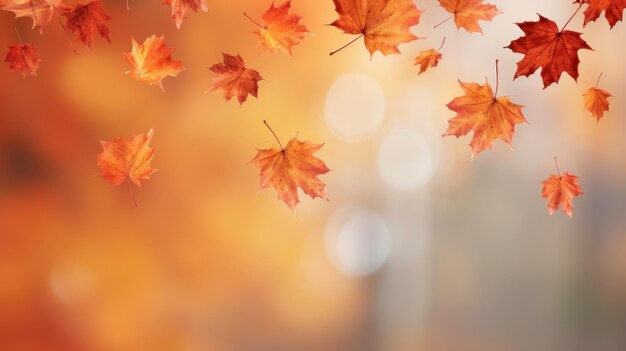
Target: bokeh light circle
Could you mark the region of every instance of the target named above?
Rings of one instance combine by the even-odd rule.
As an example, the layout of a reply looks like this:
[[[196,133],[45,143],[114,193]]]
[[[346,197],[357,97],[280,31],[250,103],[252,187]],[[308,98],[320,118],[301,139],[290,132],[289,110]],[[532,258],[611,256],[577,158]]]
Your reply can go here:
[[[385,97],[382,88],[375,80],[361,73],[349,73],[338,78],[329,89],[325,102],[325,119],[329,128],[338,139],[347,142],[360,142],[375,134],[380,127],[384,119],[385,107]]]
[[[391,251],[392,243],[391,235],[385,222],[378,214],[367,208],[348,206],[337,209],[331,216],[326,228],[325,237],[327,253],[338,269],[348,275],[355,277],[364,277],[378,270],[387,260]]]
[[[399,190],[412,190],[417,189],[425,185],[432,177],[435,171],[436,163],[432,148],[422,136],[412,130],[402,129],[397,129],[390,132],[384,139],[379,148],[377,164],[379,173],[386,184],[392,188]]]

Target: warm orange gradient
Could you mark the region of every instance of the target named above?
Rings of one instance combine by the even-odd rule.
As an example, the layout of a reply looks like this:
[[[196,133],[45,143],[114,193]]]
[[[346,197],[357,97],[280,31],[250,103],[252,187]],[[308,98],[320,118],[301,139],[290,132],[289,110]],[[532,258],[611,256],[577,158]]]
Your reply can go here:
[[[625,350],[623,327],[626,320],[626,162],[626,67],[623,60],[626,23],[620,22],[611,30],[603,17],[583,28],[582,11],[567,27],[580,32],[594,50],[581,50],[578,83],[566,75],[544,91],[539,73],[512,80],[521,55],[503,48],[523,34],[514,23],[536,20],[538,12],[562,26],[578,7],[570,1],[490,1],[503,13],[480,23],[484,35],[459,31],[451,20],[433,29],[450,15],[433,0],[415,2],[423,14],[412,32],[422,39],[398,46],[403,55],[370,56],[361,39],[336,54],[327,55],[355,38],[329,25],[338,18],[332,1],[293,0],[291,9],[312,34],[292,48],[293,57],[258,48],[257,26],[243,15],[259,20],[272,1],[207,1],[208,12],[190,12],[178,30],[169,6],[153,1],[118,1],[104,0],[112,44],[96,35],[90,50],[75,41],[76,56],[56,18],[39,33],[28,19],[14,19],[10,12],[0,11],[0,48],[19,43],[14,27],[25,42],[34,42],[42,61],[36,77],[23,77],[3,61],[0,76],[0,351],[346,351]],[[512,147],[499,140],[471,161],[470,137],[440,138],[454,114],[444,106],[462,93],[457,80],[495,84],[495,59],[500,59],[499,94],[521,105],[528,124],[517,125]],[[321,176],[329,202],[301,194],[295,216],[270,187],[259,192],[259,169],[250,163],[258,149],[269,149],[277,143],[262,121],[267,120],[283,143],[296,137],[325,146],[316,154],[332,171]],[[95,158],[102,150],[99,142],[146,132],[155,130],[150,145],[156,147],[152,167],[160,169],[135,192],[139,206],[135,208],[126,184],[116,187],[103,180]],[[162,36],[186,70],[163,80],[164,92],[124,73],[130,69],[122,53],[153,35]],[[208,91],[216,75],[207,68],[222,61],[222,54],[241,55],[247,66],[260,72],[258,96],[240,104]],[[556,172],[553,157],[557,155],[562,172],[575,173],[585,194],[574,199],[573,220],[560,211],[549,216],[540,182]],[[610,109],[599,122],[584,108],[582,94],[594,85],[603,71],[599,87],[612,94]],[[418,77],[415,58],[420,51],[438,47],[446,36],[442,61]]]

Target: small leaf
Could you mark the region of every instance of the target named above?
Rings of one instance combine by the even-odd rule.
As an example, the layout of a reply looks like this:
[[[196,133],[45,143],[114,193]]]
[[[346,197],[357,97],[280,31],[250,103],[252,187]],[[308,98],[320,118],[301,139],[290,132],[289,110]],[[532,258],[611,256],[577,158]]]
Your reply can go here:
[[[420,70],[418,75],[423,73],[427,70],[432,67],[436,67],[439,61],[444,56],[434,49],[431,49],[420,51],[418,55],[415,60],[415,65],[420,65]]]
[[[479,20],[491,21],[495,16],[501,13],[496,6],[489,4],[483,4],[483,0],[439,0],[441,6],[450,13],[453,14],[455,23],[458,29],[463,28],[468,32],[477,32],[482,33],[482,29],[478,23]]]
[[[125,73],[140,81],[152,85],[157,85],[164,91],[162,80],[168,76],[175,76],[185,69],[180,61],[174,60],[171,56],[175,49],[165,47],[164,37],[153,35],[145,39],[141,46],[132,37],[132,48],[131,52],[122,52],[131,69]]]
[[[33,29],[37,27],[41,33],[43,29],[51,20],[56,12],[61,13],[70,8],[61,1],[63,0],[33,0],[19,1],[13,0],[0,7],[0,9],[12,12],[14,13],[16,18],[25,17],[31,17],[33,21]]]
[[[357,34],[364,37],[365,45],[371,56],[378,50],[384,55],[393,54],[399,54],[398,45],[420,39],[411,33],[410,28],[418,24],[422,10],[417,9],[413,1],[409,0],[371,0],[367,1],[355,0],[334,0],[335,10],[339,15],[339,19],[330,24],[348,34]],[[343,48],[334,51],[331,55],[339,51]]]
[[[541,196],[548,199],[548,203],[547,205],[550,215],[551,215],[562,206],[565,213],[572,217],[573,211],[573,207],[572,200],[578,196],[584,194],[580,186],[577,182],[577,176],[565,172],[562,176],[559,170],[558,175],[551,174],[550,177],[542,182],[543,186]]]
[[[11,70],[20,72],[24,77],[29,74],[35,76],[39,67],[39,63],[42,61],[38,56],[37,51],[32,42],[24,45],[13,45],[9,46],[9,51],[6,56],[5,62],[8,62]]]
[[[138,134],[127,140],[120,138],[110,141],[100,141],[103,148],[103,152],[97,155],[97,165],[102,171],[102,177],[113,185],[118,185],[127,182],[136,207],[137,203],[132,192],[131,181],[139,187],[141,187],[141,181],[150,179],[150,176],[158,170],[151,168],[151,164],[156,148],[148,146],[153,136],[153,131],[151,128],[147,134]]]
[[[176,26],[179,30],[183,21],[187,16],[187,10],[191,9],[196,12],[201,11],[207,12],[208,10],[205,0],[163,0],[163,3],[172,7],[172,17],[175,21]]]
[[[271,6],[263,15],[261,28],[253,32],[259,36],[259,45],[269,49],[272,53],[277,54],[277,50],[280,50],[291,56],[292,54],[291,48],[295,45],[299,44],[304,38],[310,34],[305,26],[299,23],[301,17],[297,15],[288,13],[291,5],[291,0],[290,0],[275,8],[273,2]]]
[[[102,0],[95,0],[83,5],[77,4],[63,12],[63,16],[67,18],[65,29],[69,32],[75,32],[79,40],[90,49],[94,39],[94,33],[98,32],[102,38],[106,39],[110,45],[109,30],[105,23],[111,19],[102,9]]]
[[[611,28],[615,26],[618,21],[622,21],[623,17],[623,12],[626,7],[626,0],[577,0],[576,2],[589,5],[584,12],[584,24],[585,26],[590,22],[598,19],[604,10],[605,16]]]
[[[328,200],[324,190],[326,185],[318,179],[318,175],[326,174],[329,170],[323,161],[313,155],[325,144],[316,144],[306,141],[300,141],[294,136],[284,149],[271,129],[280,146],[267,149],[258,149],[257,154],[251,162],[261,169],[260,178],[260,188],[275,187],[279,199],[285,202],[295,213],[295,208],[299,201],[297,190],[298,186],[313,199],[317,197]]]
[[[228,101],[236,95],[240,105],[247,100],[247,95],[251,95],[257,98],[258,90],[258,83],[262,78],[258,71],[246,67],[243,60],[239,55],[235,56],[223,54],[223,63],[216,64],[210,67],[210,70],[219,75],[213,80],[213,84],[209,91],[222,91],[224,95],[225,100]]]

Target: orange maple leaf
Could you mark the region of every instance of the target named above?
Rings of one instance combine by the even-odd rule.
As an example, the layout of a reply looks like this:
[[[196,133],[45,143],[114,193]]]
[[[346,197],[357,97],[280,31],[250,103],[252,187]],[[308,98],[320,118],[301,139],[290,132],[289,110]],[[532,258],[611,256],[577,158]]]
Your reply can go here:
[[[186,13],[189,8],[196,12],[201,11],[207,12],[208,10],[205,0],[163,0],[163,3],[172,7],[172,17],[175,21],[176,26],[179,30],[183,20],[187,17]]]
[[[257,149],[257,155],[250,162],[261,169],[260,176],[260,188],[275,187],[279,199],[286,203],[295,214],[295,208],[299,201],[297,190],[298,186],[313,199],[317,197],[328,200],[324,190],[326,185],[318,179],[318,175],[327,173],[329,169],[321,159],[313,156],[324,144],[316,144],[306,141],[300,141],[295,137],[291,139],[284,149],[277,136],[265,120],[264,122],[278,142],[279,146],[268,149]]]
[[[544,89],[553,83],[558,83],[562,73],[566,72],[576,81],[578,77],[578,66],[580,62],[578,55],[578,50],[585,49],[593,50],[581,37],[582,33],[563,29],[559,30],[555,22],[539,15],[539,22],[530,22],[516,23],[526,35],[511,42],[508,48],[517,53],[521,53],[526,56],[518,63],[514,79],[520,76],[531,76],[540,66],[542,69],[541,74],[543,81]],[[570,22],[571,18],[564,27]]]
[[[212,87],[208,91],[215,91],[219,90],[223,92],[225,100],[228,101],[236,95],[240,105],[247,100],[247,95],[250,94],[256,98],[258,93],[258,83],[262,78],[258,71],[246,67],[243,60],[240,55],[234,56],[223,53],[223,63],[214,64],[209,69],[219,75],[213,81]]]
[[[418,75],[425,72],[428,69],[432,67],[436,67],[440,59],[444,56],[434,49],[431,49],[420,51],[418,55],[415,59],[415,66],[420,65],[420,70]]]
[[[465,94],[454,99],[446,106],[458,114],[449,121],[449,126],[443,135],[444,137],[453,135],[458,138],[472,131],[474,132],[470,146],[473,152],[472,158],[487,148],[491,148],[493,142],[497,137],[511,145],[514,132],[515,124],[526,122],[522,112],[522,106],[511,102],[508,97],[497,97],[498,84],[494,95],[490,86],[487,82],[483,85],[475,83],[465,83],[458,81]],[[496,73],[497,71],[497,60],[496,62]]]
[[[420,51],[415,59],[415,66],[420,65],[420,70],[418,74],[419,75],[423,73],[427,70],[432,67],[437,67],[438,63],[444,56],[439,52],[445,43],[447,37],[444,37],[441,46],[436,50],[431,48],[431,49]]]
[[[364,36],[364,44],[372,57],[375,51],[380,51],[383,55],[394,54],[399,54],[398,45],[420,39],[409,31],[411,27],[418,24],[422,10],[418,9],[412,0],[334,0],[335,10],[339,15],[339,19],[330,24],[348,34],[359,34],[359,36],[341,48],[329,54],[332,55]]]
[[[61,13],[69,8],[60,0],[33,0],[19,1],[13,0],[0,7],[0,9],[12,12],[15,14],[15,18],[26,17],[31,17],[33,21],[33,25],[32,28],[38,28],[41,33],[44,26],[46,26],[52,19],[55,13]]]
[[[19,71],[24,77],[29,74],[36,76],[36,72],[39,68],[39,64],[42,60],[38,56],[37,51],[33,43],[27,43],[23,45],[13,45],[9,46],[9,50],[4,61],[9,63],[10,69],[13,71]]]
[[[489,4],[482,4],[483,0],[439,0],[441,6],[447,11],[453,14],[455,23],[458,29],[463,28],[468,32],[478,32],[482,33],[482,29],[478,23],[479,20],[491,21],[495,16],[501,13],[496,6]]]
[[[612,96],[611,94],[602,89],[598,89],[598,84],[602,75],[601,73],[599,77],[595,87],[591,87],[583,94],[584,100],[584,110],[591,112],[593,116],[597,119],[597,123],[602,118],[605,112],[609,111],[609,105],[608,98]]]
[[[124,73],[129,74],[134,78],[150,85],[157,85],[164,91],[162,80],[168,76],[175,76],[185,69],[180,61],[175,60],[170,56],[175,50],[165,46],[164,36],[159,36],[153,35],[145,39],[141,46],[132,37],[132,47],[131,52],[123,52],[124,57],[132,69]]]
[[[97,155],[97,165],[102,171],[102,177],[114,185],[119,185],[127,181],[132,195],[131,181],[139,187],[141,187],[141,181],[150,179],[150,176],[158,170],[151,168],[151,164],[154,154],[155,148],[149,146],[154,130],[150,129],[147,134],[138,134],[127,140],[120,138],[110,141],[105,141],[99,140],[103,148],[103,152]]]
[[[611,28],[613,28],[618,21],[622,21],[623,17],[623,12],[626,7],[626,0],[578,0],[576,1],[582,4],[588,4],[588,6],[584,13],[584,26],[590,22],[598,19],[604,10],[605,16]]]
[[[563,207],[563,211],[571,218],[573,213],[573,207],[572,200],[578,196],[584,194],[580,186],[576,181],[578,177],[565,172],[562,176],[558,168],[558,162],[557,164],[557,171],[558,175],[551,174],[550,177],[542,182],[543,186],[541,196],[548,199],[548,203],[547,205],[550,215],[559,209],[559,205]]]
[[[244,13],[245,16],[261,28],[253,32],[259,36],[259,45],[268,49],[276,55],[278,50],[281,50],[287,54],[292,55],[291,47],[298,44],[307,36],[311,34],[305,26],[299,23],[301,17],[297,15],[288,13],[291,5],[291,0],[289,0],[275,8],[273,2],[269,9],[262,15],[262,24],[258,24]]]
[[[65,29],[69,32],[75,32],[80,41],[89,48],[94,40],[94,32],[98,32],[102,38],[105,38],[110,44],[109,30],[105,23],[111,19],[102,9],[102,0],[93,0],[86,4],[82,5],[78,4],[66,10],[62,14],[68,19],[65,25]]]

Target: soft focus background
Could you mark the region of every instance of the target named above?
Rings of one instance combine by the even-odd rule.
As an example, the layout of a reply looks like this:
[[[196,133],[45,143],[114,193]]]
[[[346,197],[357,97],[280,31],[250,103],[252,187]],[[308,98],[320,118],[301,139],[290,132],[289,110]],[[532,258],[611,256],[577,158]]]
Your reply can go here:
[[[543,90],[539,74],[512,80],[520,55],[503,48],[523,33],[513,22],[536,21],[538,12],[562,26],[577,7],[569,1],[492,1],[504,12],[491,22],[481,22],[485,35],[458,32],[451,21],[433,30],[448,14],[433,0],[416,2],[425,12],[413,32],[425,39],[401,46],[402,55],[370,57],[361,40],[334,56],[327,55],[353,38],[326,24],[337,18],[332,1],[293,0],[293,10],[314,34],[294,49],[294,57],[259,54],[253,25],[241,12],[258,20],[271,1],[208,0],[209,13],[191,13],[178,31],[167,7],[156,1],[121,1],[104,0],[104,10],[110,14],[111,46],[98,36],[90,50],[75,42],[80,55],[75,55],[55,18],[41,34],[30,29],[31,21],[0,12],[0,43],[3,48],[18,42],[15,27],[27,43],[33,40],[43,61],[36,77],[23,78],[3,63],[0,76],[0,350],[205,351],[371,351],[626,350],[626,107],[625,24],[620,21],[612,31],[603,17],[585,27],[583,37],[596,51],[582,50],[579,82],[564,74],[558,84]],[[500,93],[523,105],[528,124],[517,126],[512,149],[501,141],[471,161],[470,138],[440,138],[453,114],[444,105],[461,93],[457,80],[495,83],[495,60],[500,58]],[[333,171],[323,176],[330,202],[303,197],[295,216],[271,188],[258,192],[258,169],[249,164],[257,149],[276,143],[261,121],[266,118],[284,143],[293,136],[326,144],[318,154]],[[102,179],[94,157],[102,150],[98,141],[145,132],[154,127],[155,167],[161,170],[136,193],[140,206],[134,209],[126,187],[114,187]],[[153,34],[163,34],[187,70],[164,80],[165,92],[130,78],[121,51],[130,51],[132,36],[140,41]],[[221,61],[221,53],[239,54],[263,76],[258,96],[240,106],[235,100],[225,103],[219,94],[204,94],[214,76],[206,67]],[[548,216],[545,200],[540,198],[541,181],[555,171],[553,156],[557,155],[561,169],[578,175],[585,194],[576,200],[573,220],[561,212]],[[600,87],[612,93],[610,112],[599,122],[583,111],[581,94],[603,73]],[[438,47],[447,35],[440,66],[418,77],[413,61],[419,50]],[[583,16],[580,12],[567,29],[582,31]]]

